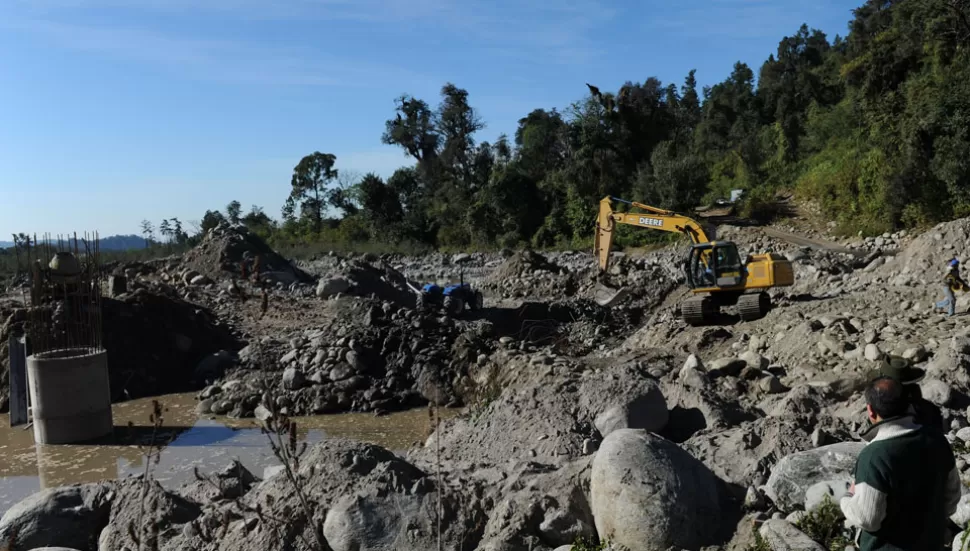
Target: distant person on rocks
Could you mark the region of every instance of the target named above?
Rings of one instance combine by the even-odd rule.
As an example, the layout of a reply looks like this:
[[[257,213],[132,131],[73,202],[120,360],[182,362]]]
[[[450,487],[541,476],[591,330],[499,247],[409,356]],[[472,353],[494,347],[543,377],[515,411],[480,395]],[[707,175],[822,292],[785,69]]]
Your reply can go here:
[[[960,277],[959,270],[960,263],[958,259],[954,258],[949,261],[947,273],[944,277],[944,299],[936,303],[935,307],[937,311],[941,311],[946,310],[948,316],[954,316],[956,308],[956,302],[955,291],[960,290],[967,290],[968,284]]]
[[[881,368],[870,376],[870,380],[880,377],[889,377],[899,382],[903,387],[904,397],[909,403],[908,413],[914,418],[914,422],[922,426],[944,431],[942,411],[939,407],[922,397],[921,390],[919,383],[925,376],[925,370],[912,367],[910,361],[900,356],[888,355],[883,358]]]
[[[949,516],[955,512],[961,496],[961,482],[951,447],[941,432],[928,430],[915,424],[907,411],[909,406],[901,382],[889,377],[879,377],[868,384],[865,393],[868,417],[872,425],[862,438],[868,443],[858,457],[854,472],[854,481],[847,496],[840,499],[840,506],[848,524],[859,528],[857,544],[861,551],[888,550],[938,550],[944,547]]]

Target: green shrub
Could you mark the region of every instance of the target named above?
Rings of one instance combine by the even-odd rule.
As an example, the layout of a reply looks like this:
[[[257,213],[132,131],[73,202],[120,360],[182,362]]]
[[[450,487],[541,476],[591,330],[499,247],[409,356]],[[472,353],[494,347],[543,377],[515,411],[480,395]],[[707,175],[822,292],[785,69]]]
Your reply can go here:
[[[846,546],[852,544],[852,534],[850,530],[846,529],[840,507],[834,500],[826,496],[823,502],[815,509],[807,513],[794,525],[812,539],[831,551],[843,551]]]

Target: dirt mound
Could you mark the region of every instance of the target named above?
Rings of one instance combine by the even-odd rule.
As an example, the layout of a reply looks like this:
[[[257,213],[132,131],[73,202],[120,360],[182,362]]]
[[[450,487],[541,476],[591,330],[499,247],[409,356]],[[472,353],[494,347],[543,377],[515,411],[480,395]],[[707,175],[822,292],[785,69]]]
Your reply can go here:
[[[228,328],[222,324],[207,309],[180,299],[177,295],[140,289],[117,299],[103,298],[103,341],[107,354],[112,401],[193,390],[202,386],[205,373],[198,371],[200,367],[209,372],[221,370],[231,361],[231,354],[213,355],[221,350],[232,351],[241,347]],[[9,363],[8,340],[11,332],[21,332],[29,311],[22,308],[12,311],[0,332],[0,365],[2,369],[0,380],[0,396],[5,397],[0,404],[5,412],[7,407]]]
[[[538,275],[537,272],[549,272],[553,274],[558,274],[562,272],[562,268],[548,260],[545,256],[530,250],[524,250],[514,254],[505,261],[489,278],[493,281],[501,281],[528,276]]]
[[[939,274],[940,278],[946,270],[946,262],[954,256],[966,262],[967,245],[970,240],[970,218],[964,218],[940,224],[914,239],[896,258],[892,265],[906,274],[912,274],[918,276]]]
[[[207,232],[198,246],[184,254],[183,261],[187,267],[213,279],[217,279],[229,274],[239,277],[251,275],[254,270],[261,274],[287,283],[312,281],[312,277],[293,265],[275,251],[258,236],[243,226],[233,226],[223,223]]]
[[[363,260],[352,260],[341,263],[331,278],[321,278],[320,287],[326,289],[328,280],[344,278],[348,284],[347,293],[360,297],[371,298],[376,298],[403,306],[413,307],[417,296],[408,286],[408,281],[405,276],[384,262],[373,263]],[[317,295],[326,294],[322,289]]]

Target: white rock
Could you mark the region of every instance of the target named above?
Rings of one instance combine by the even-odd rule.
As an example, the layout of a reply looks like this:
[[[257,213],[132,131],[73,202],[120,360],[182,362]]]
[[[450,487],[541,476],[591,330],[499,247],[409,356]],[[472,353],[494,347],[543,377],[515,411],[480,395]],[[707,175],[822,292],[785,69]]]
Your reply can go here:
[[[880,360],[883,358],[884,354],[877,344],[867,344],[865,348],[865,358],[871,362],[875,362]]]
[[[764,538],[772,551],[827,551],[824,547],[799,530],[792,524],[783,519],[777,519],[773,518],[763,523],[758,533]]]

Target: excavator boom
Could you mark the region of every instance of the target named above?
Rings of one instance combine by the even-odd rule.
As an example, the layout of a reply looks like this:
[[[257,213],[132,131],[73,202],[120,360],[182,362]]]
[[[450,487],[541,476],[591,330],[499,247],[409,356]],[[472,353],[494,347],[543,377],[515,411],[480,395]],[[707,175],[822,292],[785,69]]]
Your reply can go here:
[[[676,233],[682,233],[688,235],[694,244],[705,243],[710,241],[706,230],[697,222],[690,218],[671,211],[613,197],[605,197],[600,202],[594,246],[600,269],[604,271],[608,269],[614,230],[617,224],[623,224]],[[613,201],[624,203],[645,211],[645,213],[618,213],[613,211]]]

